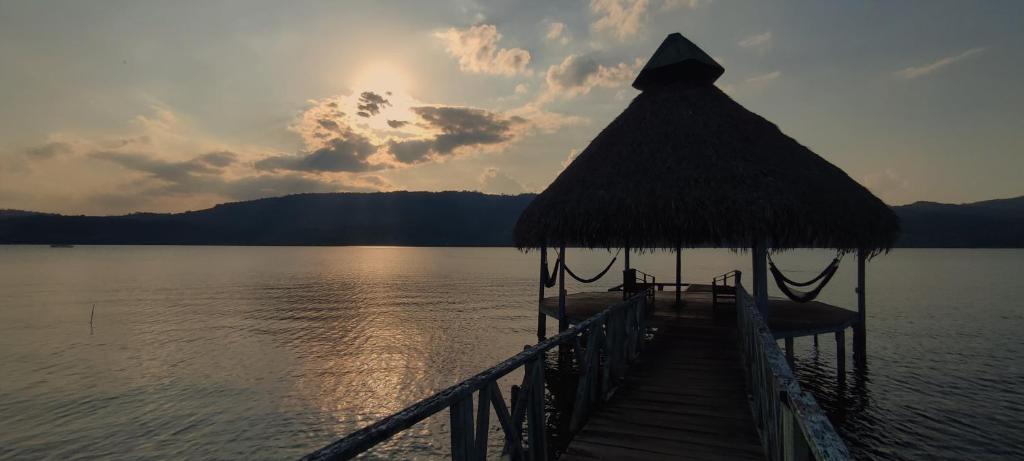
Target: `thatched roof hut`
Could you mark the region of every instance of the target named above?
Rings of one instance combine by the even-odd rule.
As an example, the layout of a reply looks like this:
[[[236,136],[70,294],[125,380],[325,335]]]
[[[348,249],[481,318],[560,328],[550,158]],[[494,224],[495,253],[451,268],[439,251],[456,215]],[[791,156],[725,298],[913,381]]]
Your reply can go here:
[[[746,248],[758,241],[771,248],[817,247],[876,253],[891,248],[899,232],[898,219],[888,206],[841,170],[785,134],[775,125],[740,105],[713,84],[725,70],[694,44],[677,33],[667,37],[633,84],[643,92],[524,210],[515,228],[515,240],[521,249],[563,245],[606,248],[625,247],[652,249],[703,246]]]

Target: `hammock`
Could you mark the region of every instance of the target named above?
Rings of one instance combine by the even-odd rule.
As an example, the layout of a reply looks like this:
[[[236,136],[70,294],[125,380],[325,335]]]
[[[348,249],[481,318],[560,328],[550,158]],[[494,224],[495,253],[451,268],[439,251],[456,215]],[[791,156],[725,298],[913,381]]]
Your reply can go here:
[[[576,280],[581,283],[588,284],[594,282],[598,280],[605,275],[616,261],[617,259],[617,254],[603,270],[593,277],[586,279],[581,278],[573,272],[571,270],[568,266],[563,264],[564,269],[570,276]]]
[[[820,293],[837,271],[841,260],[841,255],[839,255],[818,275],[812,279],[805,282],[800,282],[794,281],[786,277],[777,267],[772,260],[770,256],[768,257],[769,267],[779,289],[791,300],[802,303],[813,301]],[[793,289],[789,286],[802,287],[807,287],[816,283],[818,284],[808,291],[801,291]]]
[[[560,263],[564,267],[565,271],[574,279],[581,283],[587,284],[595,282],[605,275],[615,263],[621,249],[620,249],[604,269],[596,275],[590,278],[582,278],[576,274],[566,265],[564,265],[561,259],[557,259],[554,267],[554,271],[549,271],[546,262],[543,267],[544,272],[542,275],[545,287],[550,288],[557,284],[557,278],[553,275],[558,272]]]
[[[542,281],[546,288],[550,288],[554,287],[557,283],[557,278],[553,275],[558,272],[561,261],[560,259],[556,260],[553,272],[548,270],[547,262],[545,257],[545,262],[543,268]],[[546,248],[544,251],[546,252]]]

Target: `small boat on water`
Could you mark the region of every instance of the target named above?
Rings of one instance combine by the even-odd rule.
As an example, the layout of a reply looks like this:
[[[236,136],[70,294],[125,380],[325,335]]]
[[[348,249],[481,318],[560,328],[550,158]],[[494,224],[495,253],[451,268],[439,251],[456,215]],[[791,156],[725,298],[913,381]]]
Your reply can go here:
[[[50,247],[53,248],[72,248],[75,246],[71,244],[51,244]]]

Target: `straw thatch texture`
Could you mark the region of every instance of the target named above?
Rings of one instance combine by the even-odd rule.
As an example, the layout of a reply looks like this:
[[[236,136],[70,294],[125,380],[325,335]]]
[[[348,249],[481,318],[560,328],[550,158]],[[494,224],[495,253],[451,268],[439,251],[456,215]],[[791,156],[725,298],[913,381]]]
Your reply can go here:
[[[515,228],[516,243],[521,249],[561,245],[592,247],[674,248],[680,241],[683,246],[748,247],[757,239],[764,238],[771,248],[813,247],[847,249],[864,248],[873,252],[890,249],[899,232],[898,219],[888,206],[838,168],[782,133],[775,125],[742,107],[713,85],[682,82],[652,87],[640,94],[523,212]]]

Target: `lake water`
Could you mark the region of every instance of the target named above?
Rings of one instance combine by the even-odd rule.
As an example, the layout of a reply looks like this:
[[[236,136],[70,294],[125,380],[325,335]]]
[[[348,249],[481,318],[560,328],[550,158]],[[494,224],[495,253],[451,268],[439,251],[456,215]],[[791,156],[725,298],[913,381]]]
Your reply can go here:
[[[0,458],[64,459],[295,458],[488,367],[535,341],[537,256],[510,249],[346,247],[78,247],[0,246]],[[816,349],[808,338],[797,340],[797,374],[815,394],[858,457],[885,459],[971,459],[1019,457],[1024,449],[1024,250],[897,250],[868,264],[868,369],[855,371],[849,358],[846,380],[835,379],[834,341],[826,336]],[[444,458],[448,445],[446,417],[429,419],[371,453],[380,458]],[[734,267],[749,273],[749,257],[724,250],[685,250],[684,280],[703,282]],[[833,257],[829,252],[797,251],[775,257],[796,278],[810,278]],[[845,307],[855,306],[854,258],[849,257],[821,298]],[[669,252],[633,256],[633,265],[667,280],[674,276],[674,258]],[[569,250],[569,266],[582,275],[597,272],[612,256],[604,251]],[[595,288],[615,285],[615,270]]]

